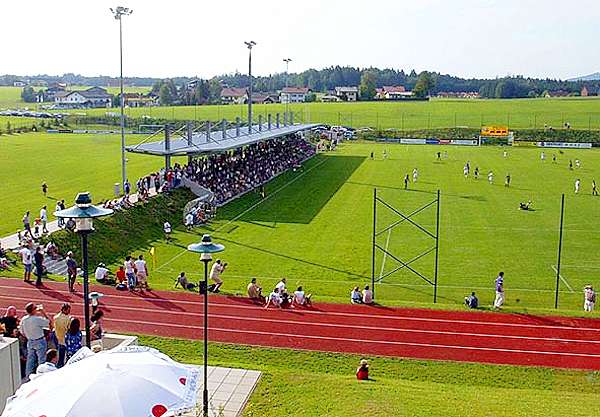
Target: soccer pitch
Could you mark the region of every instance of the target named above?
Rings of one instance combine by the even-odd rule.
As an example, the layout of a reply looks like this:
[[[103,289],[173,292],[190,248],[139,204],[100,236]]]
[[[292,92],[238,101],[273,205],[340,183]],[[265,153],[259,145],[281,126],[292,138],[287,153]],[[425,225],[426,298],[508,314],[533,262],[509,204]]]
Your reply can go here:
[[[150,278],[164,288],[170,287],[180,270],[197,280],[202,276],[198,259],[184,249],[186,245],[199,239],[200,234],[210,232],[214,240],[225,245],[227,250],[218,256],[229,263],[223,289],[226,293],[243,294],[250,277],[257,277],[266,292],[282,277],[288,277],[288,287],[302,286],[319,300],[346,302],[352,286],[369,284],[371,277],[373,187],[377,187],[379,196],[399,210],[409,213],[434,200],[436,191],[441,190],[439,273],[438,302],[445,304],[461,303],[464,296],[472,290],[477,292],[484,307],[492,303],[494,278],[501,269],[506,274],[507,308],[551,308],[554,304],[561,193],[566,194],[560,305],[562,309],[581,310],[582,286],[596,281],[600,266],[597,261],[600,236],[596,220],[600,214],[600,198],[591,197],[591,179],[600,177],[600,153],[594,150],[546,150],[546,161],[541,161],[539,149],[527,148],[414,146],[347,142],[334,152],[320,155],[306,163],[303,171],[287,173],[269,184],[265,201],[254,194],[246,196],[221,209],[217,221],[192,233],[176,231],[174,244],[156,244],[157,260]],[[378,301],[385,304],[432,303],[432,286],[405,268],[384,278],[375,288]],[[378,238],[378,244],[405,262],[432,246],[433,240],[406,221]],[[381,277],[401,265],[392,257],[379,254],[376,260],[376,277]],[[435,234],[435,210],[435,205],[411,218]],[[410,265],[427,276],[433,277],[434,256],[430,254]],[[378,230],[401,218],[379,207]],[[463,177],[463,167],[466,161],[481,171],[479,179]],[[416,167],[419,172],[418,181],[405,190],[403,178]],[[519,202],[533,201],[534,212],[518,210]],[[582,187],[579,195],[574,194],[574,180],[581,177]],[[570,171],[567,162],[581,160],[581,167]],[[487,183],[488,170],[494,171],[494,184]],[[512,176],[510,187],[503,186],[506,173]],[[435,154],[447,151],[448,157],[438,161]],[[382,156],[384,148],[389,155],[385,161]],[[552,163],[552,154],[556,154],[558,162]]]

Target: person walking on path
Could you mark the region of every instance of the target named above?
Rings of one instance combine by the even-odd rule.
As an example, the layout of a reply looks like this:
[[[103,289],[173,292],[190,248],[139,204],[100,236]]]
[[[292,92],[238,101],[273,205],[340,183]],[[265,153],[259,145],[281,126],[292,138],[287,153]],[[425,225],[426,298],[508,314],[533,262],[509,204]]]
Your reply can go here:
[[[30,235],[29,236],[29,238],[33,239],[33,236],[31,230],[30,213],[28,210],[24,215],[22,219],[22,221],[24,232],[24,236]]]
[[[495,309],[499,309],[503,306],[505,299],[505,294],[503,285],[504,277],[504,272],[500,272],[498,276],[495,281],[496,293],[496,295],[494,303],[494,307]]]
[[[36,280],[35,285],[37,286],[41,286],[42,284],[43,266],[44,259],[44,255],[40,246],[39,245],[36,249],[34,256],[35,267],[36,271]]]
[[[45,337],[44,330],[51,327],[51,322],[44,310],[42,305],[36,305],[30,302],[25,307],[27,314],[21,321],[20,326],[20,331],[27,340],[27,349],[26,372],[25,374],[27,378],[35,371],[38,365],[44,363],[47,349],[47,342]]]
[[[71,251],[70,250],[67,254],[66,260],[68,280],[68,286],[70,292],[74,292],[74,285],[76,281],[77,273],[77,268],[78,266]]]
[[[42,234],[48,234],[47,223],[48,219],[47,212],[47,206],[45,205],[41,208],[40,213],[40,217],[42,225]]]
[[[56,202],[55,211],[60,211],[65,209],[66,208],[64,199],[61,200]],[[65,227],[65,222],[64,218],[58,218],[58,227],[63,228]]]

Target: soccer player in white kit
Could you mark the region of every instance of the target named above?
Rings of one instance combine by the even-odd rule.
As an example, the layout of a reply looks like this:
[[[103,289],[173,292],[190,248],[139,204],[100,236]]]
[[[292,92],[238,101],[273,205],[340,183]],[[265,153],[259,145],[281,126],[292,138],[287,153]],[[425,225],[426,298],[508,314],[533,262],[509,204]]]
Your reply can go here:
[[[491,171],[489,171],[488,176],[488,180],[489,184],[493,184],[493,172]]]
[[[591,285],[587,285],[584,289],[584,311],[589,312],[593,311],[596,299],[596,294]]]
[[[416,183],[418,178],[418,172],[417,168],[414,168],[413,171],[412,176],[413,174],[413,182]]]
[[[467,165],[465,165],[463,169],[463,173],[466,179],[468,176],[469,169]]]
[[[541,156],[540,157],[543,162],[545,159],[545,153],[543,152],[541,152]]]
[[[579,193],[580,185],[580,179],[577,179],[575,182],[575,193],[577,194]]]

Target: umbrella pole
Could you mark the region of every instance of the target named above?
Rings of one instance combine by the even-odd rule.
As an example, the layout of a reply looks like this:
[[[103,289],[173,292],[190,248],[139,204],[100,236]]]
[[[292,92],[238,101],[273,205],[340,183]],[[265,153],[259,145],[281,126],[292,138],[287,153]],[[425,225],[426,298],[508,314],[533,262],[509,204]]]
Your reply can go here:
[[[208,352],[208,263],[211,259],[201,259],[204,264],[204,320],[203,318],[204,330],[203,334],[204,342],[204,348],[203,365],[204,369],[203,376],[203,416],[208,417],[208,397],[207,380],[208,368],[207,364]]]
[[[88,231],[80,231],[82,242],[82,251],[83,287],[84,295],[83,293],[84,303],[84,311],[85,329],[86,345],[89,349],[91,346],[90,322],[89,305],[89,289],[88,266]]]

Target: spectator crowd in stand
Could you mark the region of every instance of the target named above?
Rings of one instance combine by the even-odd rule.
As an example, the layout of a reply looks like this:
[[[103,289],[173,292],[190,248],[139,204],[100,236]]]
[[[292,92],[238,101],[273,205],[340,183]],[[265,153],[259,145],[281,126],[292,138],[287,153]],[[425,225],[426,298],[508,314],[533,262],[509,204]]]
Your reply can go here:
[[[176,165],[175,172],[182,170],[187,178],[210,190],[214,193],[214,201],[215,205],[221,205],[235,197],[260,186],[277,175],[289,169],[296,169],[300,167],[300,163],[315,154],[315,148],[307,142],[298,138],[281,141],[277,140],[262,142],[221,154],[216,154],[194,160],[183,167]]]

